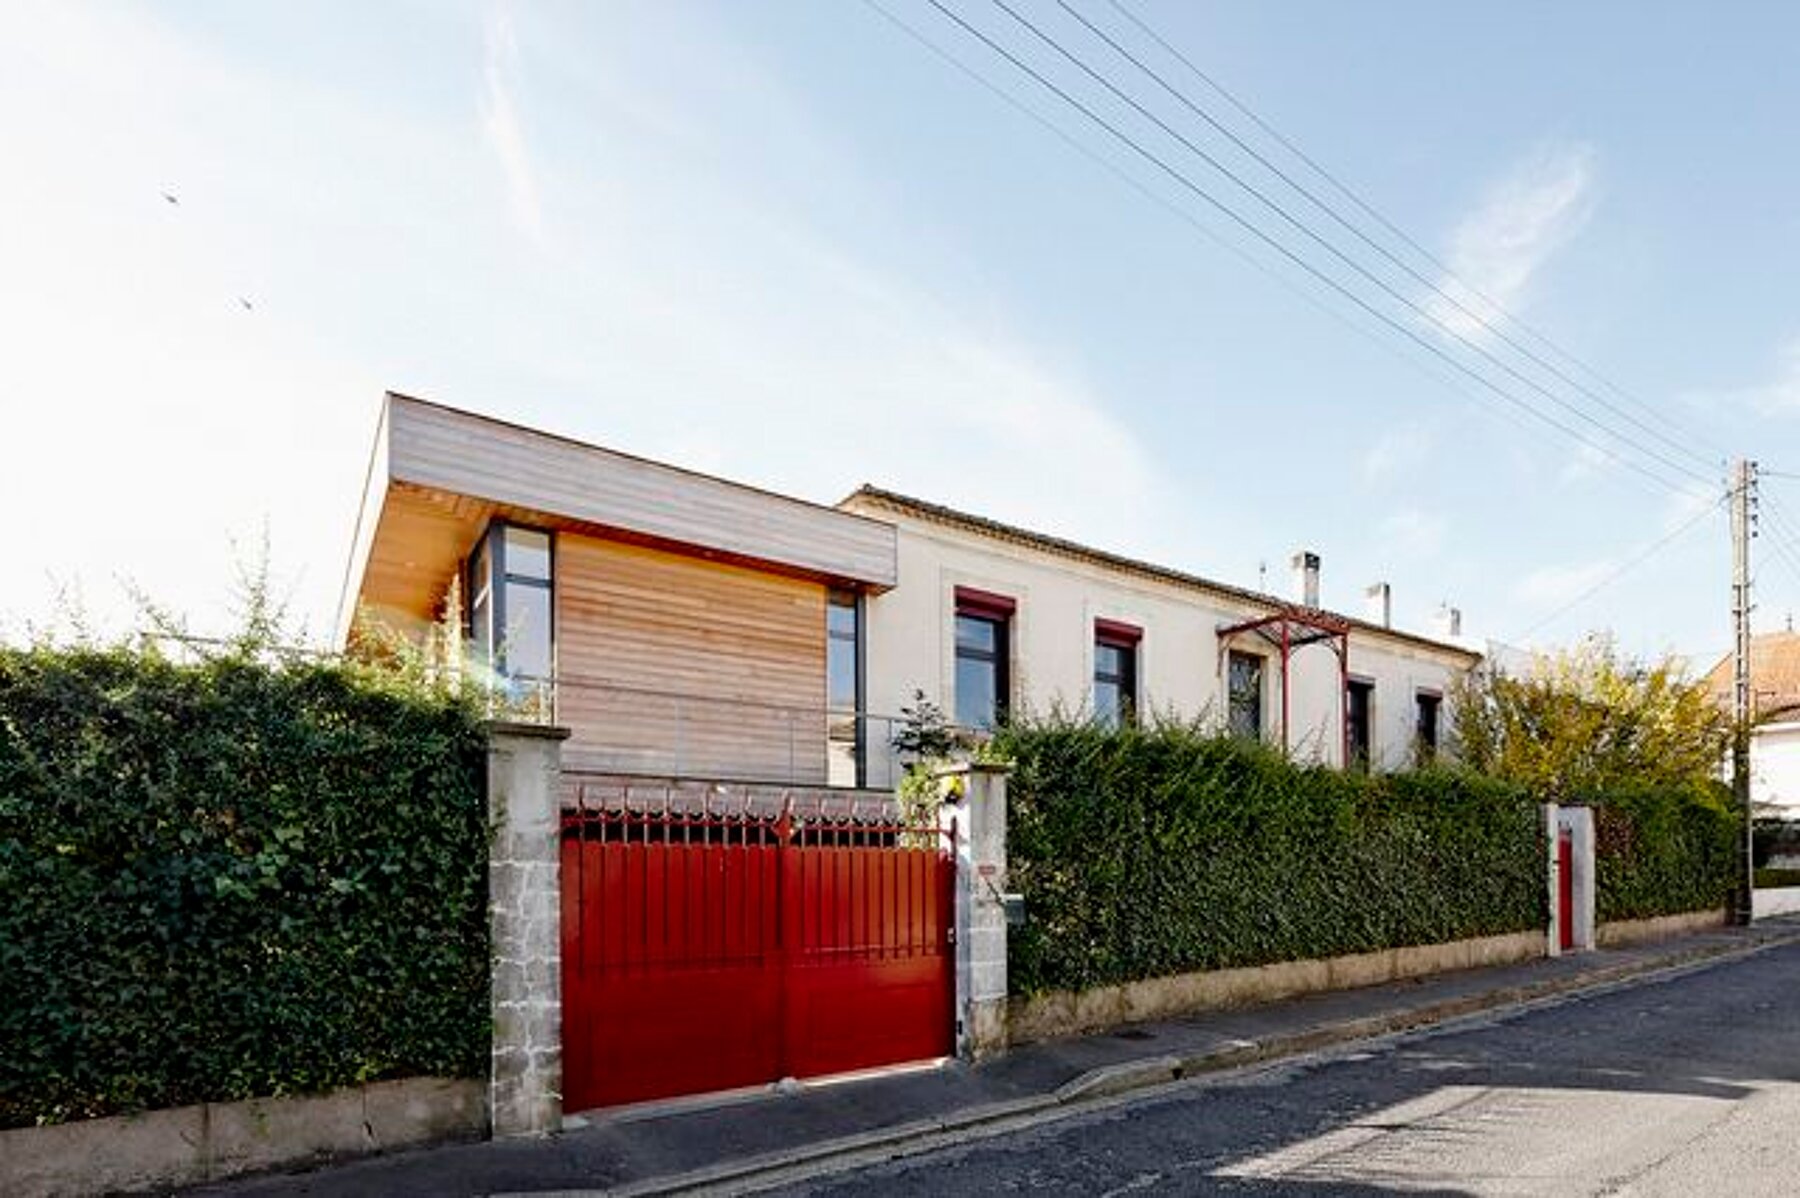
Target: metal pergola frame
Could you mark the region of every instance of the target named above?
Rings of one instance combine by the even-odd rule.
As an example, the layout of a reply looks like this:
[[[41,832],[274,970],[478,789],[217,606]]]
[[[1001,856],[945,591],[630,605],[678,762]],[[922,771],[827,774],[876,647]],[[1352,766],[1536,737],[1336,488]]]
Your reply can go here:
[[[1314,644],[1328,644],[1339,661],[1339,679],[1338,696],[1343,762],[1347,767],[1350,760],[1349,730],[1347,716],[1347,691],[1349,680],[1348,653],[1351,626],[1348,621],[1314,608],[1285,606],[1273,614],[1221,626],[1217,630],[1219,665],[1222,671],[1232,641],[1241,635],[1255,634],[1280,653],[1281,745],[1284,755],[1289,749],[1289,703],[1290,657],[1295,650]]]

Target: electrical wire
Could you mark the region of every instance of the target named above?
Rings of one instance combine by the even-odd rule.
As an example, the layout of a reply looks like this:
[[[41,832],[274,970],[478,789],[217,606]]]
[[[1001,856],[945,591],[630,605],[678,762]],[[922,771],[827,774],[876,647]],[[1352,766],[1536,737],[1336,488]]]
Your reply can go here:
[[[941,0],[926,0],[941,14],[1122,144],[1272,250],[1369,315],[1495,395],[1543,423],[1670,490],[1681,491],[1682,487],[1636,460],[1625,457],[1504,388],[1382,310],[1276,238],[1247,217],[1194,182],[1191,177],[1150,150],[1037,69],[945,5]]]
[[[1459,276],[1445,262],[1371,204],[1353,188],[1271,124],[1120,0],[1107,0],[1111,7],[1257,128],[1424,261],[1509,324],[1601,386],[1663,424],[1688,442],[1708,446],[1721,461],[1729,455],[1720,445],[1608,379],[1605,375]]]
[[[1681,455],[1687,455],[1709,471],[1716,465],[1710,458],[1644,422],[1545,359],[1478,312],[1467,306],[1440,282],[1434,282],[1368,234],[1336,208],[1251,145],[1066,0],[1057,0],[1059,7],[1178,102],[1375,253],[1518,354],[1622,420]]]
[[[1522,642],[1615,582],[1669,545],[1723,507],[1729,497],[1722,495],[1669,532],[1621,563],[1597,581],[1517,635],[1510,639],[1514,642]]]
[[[1513,366],[1455,327],[1448,319],[1402,292],[1263,191],[1157,115],[1005,0],[991,0],[995,7],[1076,68],[1164,132],[1276,216],[1386,296],[1520,384],[1530,388],[1577,419],[1669,469],[1698,481],[1711,482],[1710,477],[1619,431]],[[946,11],[940,0],[930,0],[939,10]],[[1618,460],[1624,461],[1616,452],[1607,451]]]

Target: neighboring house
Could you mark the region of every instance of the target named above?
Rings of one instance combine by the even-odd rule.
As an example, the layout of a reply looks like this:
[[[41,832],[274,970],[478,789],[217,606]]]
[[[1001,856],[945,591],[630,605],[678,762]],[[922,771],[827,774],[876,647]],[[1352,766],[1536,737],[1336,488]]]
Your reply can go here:
[[[1756,813],[1800,818],[1800,634],[1791,630],[1752,637],[1750,663],[1752,736],[1751,741],[1751,801]],[[1708,672],[1704,683],[1726,713],[1733,711],[1734,659],[1728,653]]]
[[[340,608],[340,640],[352,638],[356,613],[420,639],[435,623],[452,623],[520,704],[572,729],[564,760],[574,769],[623,774],[889,788],[896,768],[890,745],[899,712],[921,690],[965,726],[986,726],[1006,711],[1045,711],[1055,706],[1113,721],[1151,712],[1206,719],[1326,762],[1398,767],[1443,735],[1445,690],[1481,656],[1455,641],[1390,628],[1386,586],[1372,588],[1377,616],[1359,621],[1318,609],[1318,557],[1296,554],[1296,598],[1290,601],[1154,566],[869,487],[828,508],[399,395],[387,396]]]

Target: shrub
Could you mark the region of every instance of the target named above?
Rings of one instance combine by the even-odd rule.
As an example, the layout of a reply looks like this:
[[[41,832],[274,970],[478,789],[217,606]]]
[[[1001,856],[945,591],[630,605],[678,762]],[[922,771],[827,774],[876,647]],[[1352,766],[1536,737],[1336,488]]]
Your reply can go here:
[[[1016,762],[1009,788],[1009,852],[1012,883],[1027,895],[1030,919],[1009,946],[1011,984],[1017,993],[1083,989],[1168,974],[1327,956],[1533,929],[1545,925],[1544,841],[1539,810],[1521,788],[1446,769],[1374,777],[1294,764],[1264,748],[1177,725],[1111,730],[1055,719],[1003,731],[997,743]]]
[[[1740,877],[1738,831],[1742,825],[1731,807],[1730,791],[1720,784],[1710,783],[1671,787],[1613,787],[1603,794],[1585,796],[1595,810],[1597,919],[1604,921],[1653,917],[1723,907]]]
[[[0,1127],[140,1109],[309,1091],[409,1074],[482,1076],[489,1051],[482,728],[472,705],[418,692],[347,665],[292,662],[274,667],[240,655],[186,665],[122,650],[0,648]]]

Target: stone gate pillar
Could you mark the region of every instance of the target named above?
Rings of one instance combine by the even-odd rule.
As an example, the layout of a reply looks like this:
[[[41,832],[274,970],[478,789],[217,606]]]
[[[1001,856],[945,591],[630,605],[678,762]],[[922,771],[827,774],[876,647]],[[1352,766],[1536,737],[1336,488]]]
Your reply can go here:
[[[1007,956],[1008,920],[1002,898],[1007,886],[1007,769],[1003,766],[959,762],[939,775],[959,793],[945,798],[940,819],[957,823],[956,963],[956,1049],[959,1056],[975,1060],[1006,1048]]]
[[[493,1137],[544,1135],[561,1129],[562,1113],[560,920],[561,742],[570,735],[566,728],[497,722],[489,727],[487,782],[492,838],[489,862],[489,921],[491,944],[491,1007],[493,1027],[489,1104]]]

